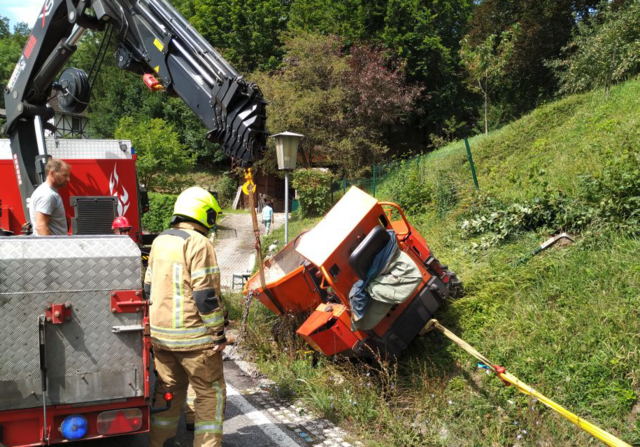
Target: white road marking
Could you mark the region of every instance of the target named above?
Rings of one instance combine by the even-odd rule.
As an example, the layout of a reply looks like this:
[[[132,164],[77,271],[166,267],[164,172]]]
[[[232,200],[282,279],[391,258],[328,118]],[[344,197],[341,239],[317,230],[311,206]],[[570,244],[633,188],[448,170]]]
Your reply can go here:
[[[279,428],[259,410],[252,405],[233,387],[228,383],[226,384],[227,392],[227,401],[240,409],[244,416],[248,417],[255,425],[259,426],[262,431],[280,447],[300,447],[300,445],[292,440],[286,433]]]

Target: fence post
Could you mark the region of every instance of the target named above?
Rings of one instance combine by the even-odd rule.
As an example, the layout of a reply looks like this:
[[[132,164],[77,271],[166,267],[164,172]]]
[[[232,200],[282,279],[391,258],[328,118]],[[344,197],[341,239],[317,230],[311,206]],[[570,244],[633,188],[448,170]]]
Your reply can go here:
[[[373,167],[373,188],[372,186],[373,197],[377,196],[376,195],[376,165],[374,162]]]
[[[479,189],[479,186],[474,165],[470,148],[467,137],[464,139],[468,158],[471,169],[472,175],[474,182],[476,188]]]
[[[343,178],[342,183],[343,195],[347,194],[346,193],[346,178]]]

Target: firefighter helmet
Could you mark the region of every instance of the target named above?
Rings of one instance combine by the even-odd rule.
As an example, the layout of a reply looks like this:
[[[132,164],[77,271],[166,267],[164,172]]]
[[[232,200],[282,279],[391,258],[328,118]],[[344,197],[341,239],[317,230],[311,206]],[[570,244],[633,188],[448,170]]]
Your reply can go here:
[[[127,218],[123,216],[119,216],[114,219],[114,220],[112,224],[112,230],[114,230],[120,228],[126,228],[130,229],[132,227]]]
[[[212,194],[200,187],[191,187],[184,191],[178,196],[174,209],[174,215],[190,218],[202,224],[208,229],[212,228],[216,221],[217,213],[221,213],[221,209],[217,201]]]

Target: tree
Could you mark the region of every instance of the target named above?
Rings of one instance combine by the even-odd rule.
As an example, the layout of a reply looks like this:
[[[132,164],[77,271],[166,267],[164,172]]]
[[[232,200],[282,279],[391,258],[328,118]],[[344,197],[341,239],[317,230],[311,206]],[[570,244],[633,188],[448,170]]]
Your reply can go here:
[[[392,49],[396,58],[401,62],[410,82],[423,85],[424,89],[418,99],[410,121],[411,127],[421,129],[423,136],[432,133],[441,133],[446,119],[468,120],[474,113],[471,98],[462,81],[459,56],[460,42],[466,31],[475,3],[470,0],[426,1],[404,0],[297,0],[291,4],[289,26],[290,30],[302,29],[306,32],[341,36],[346,47],[362,42]]]
[[[370,44],[354,45],[350,50],[347,62],[349,69],[345,74],[346,85],[348,89],[349,101],[353,107],[354,117],[363,125],[376,125],[381,126],[390,125],[400,121],[412,111],[415,99],[421,91],[421,85],[407,85],[403,71],[404,67],[394,61],[389,59],[381,49]]]
[[[115,139],[130,139],[137,154],[137,160],[136,165],[140,181],[149,190],[153,190],[157,183],[158,176],[162,174],[182,174],[194,166],[194,158],[186,151],[186,147],[180,143],[178,134],[174,131],[173,127],[161,119],[140,119],[136,121],[131,117],[125,117],[120,120],[119,126],[115,130]]]
[[[251,71],[257,68],[275,68],[280,60],[282,43],[280,39],[281,33],[286,30],[289,5],[290,1],[274,0],[194,0],[193,5],[194,15],[189,19],[195,28],[214,46],[220,50],[225,58],[240,72]],[[187,10],[186,6],[182,5],[180,10]]]
[[[613,4],[602,10],[593,22],[580,24],[574,38],[563,50],[562,57],[546,64],[554,70],[561,86],[560,93],[573,93],[585,91],[597,87],[604,87],[607,93],[612,84],[625,80],[634,75],[640,73],[640,4],[636,2],[627,2],[623,5]]]
[[[359,41],[379,41],[384,30],[389,0],[296,0],[290,6],[288,29],[292,31],[299,30],[326,35],[338,35],[342,37],[346,45]]]
[[[551,69],[544,62],[560,57],[561,49],[566,46],[579,23],[590,20],[593,12],[601,4],[601,0],[515,0],[511,1],[497,0],[482,0],[474,10],[468,33],[470,46],[475,47],[485,42],[490,35],[499,35],[517,22],[520,26],[520,33],[509,62],[504,68],[502,87],[494,95],[494,104],[499,102],[510,110],[510,116],[515,117],[536,107],[542,102],[552,97],[557,92],[558,84]]]
[[[304,166],[310,167],[319,163],[334,167],[339,173],[353,178],[358,176],[385,153],[388,148],[383,142],[382,135],[385,128],[399,122],[412,110],[412,106],[419,91],[418,87],[407,85],[401,67],[393,65],[382,49],[369,45],[353,45],[349,54],[343,51],[343,41],[335,36],[328,37],[300,32],[288,39],[285,46],[285,66],[276,73],[256,73],[253,78],[261,87],[269,104],[269,129],[275,133],[285,130],[300,132],[306,136],[300,147]],[[273,160],[267,159],[262,165],[267,170],[274,170]]]
[[[518,37],[519,27],[516,23],[510,30],[503,32],[499,35],[493,34],[487,37],[485,41],[473,47],[469,42],[469,38],[465,37],[462,42],[461,55],[462,62],[467,70],[471,89],[482,93],[484,100],[484,120],[485,134],[488,134],[488,122],[489,98],[492,91],[505,74],[505,68],[513,54],[515,44]]]
[[[460,42],[466,31],[475,3],[469,0],[438,1],[388,0],[385,20],[385,28],[381,38],[387,48],[392,48],[405,63],[409,81],[422,83],[426,87],[418,101],[417,111],[420,115],[414,116],[414,124],[423,129],[424,134],[441,134],[446,120],[454,116],[457,121],[466,121],[475,115],[469,93],[465,88],[460,63]]]
[[[21,22],[14,26],[13,32],[11,32],[9,19],[5,17],[0,16],[0,84],[6,85],[20,57],[30,31],[25,23]]]

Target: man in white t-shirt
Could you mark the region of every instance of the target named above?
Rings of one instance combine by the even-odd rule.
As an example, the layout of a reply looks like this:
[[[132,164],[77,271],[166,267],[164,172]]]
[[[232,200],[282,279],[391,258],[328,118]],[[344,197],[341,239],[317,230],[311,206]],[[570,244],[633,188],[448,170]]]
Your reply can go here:
[[[70,166],[64,161],[57,159],[50,159],[46,165],[45,172],[46,178],[45,182],[38,187],[31,196],[29,207],[30,219],[33,229],[35,235],[41,236],[50,235],[66,235],[68,231],[68,226],[63,203],[58,190],[68,184],[70,177]]]

